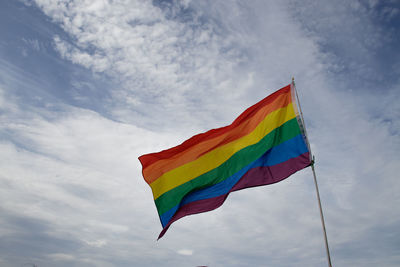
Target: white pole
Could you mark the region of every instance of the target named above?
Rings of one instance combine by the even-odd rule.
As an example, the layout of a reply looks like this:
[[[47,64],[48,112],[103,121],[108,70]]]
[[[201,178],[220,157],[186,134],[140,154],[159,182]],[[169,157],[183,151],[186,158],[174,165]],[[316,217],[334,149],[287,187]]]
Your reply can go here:
[[[323,213],[322,208],[319,191],[318,185],[316,177],[314,164],[315,162],[315,157],[312,155],[310,145],[308,144],[308,147],[312,158],[311,162],[311,166],[316,190],[317,197],[321,221],[323,230],[325,245],[328,262],[328,267],[332,267],[329,248],[326,230]],[[292,85],[294,89],[296,96],[302,123],[303,123],[304,133],[306,135],[306,139],[307,143],[308,143],[308,137],[307,137],[305,124],[301,108],[300,103],[295,85],[294,80],[294,78],[292,78]]]
[[[315,157],[313,155],[312,160],[311,167],[312,169],[314,180],[316,191],[318,202],[320,214],[321,221],[324,235],[325,245],[327,256],[328,262],[328,266],[331,267],[332,267],[328,242],[326,230],[323,213],[321,203],[318,185],[316,177],[314,165],[315,161]]]

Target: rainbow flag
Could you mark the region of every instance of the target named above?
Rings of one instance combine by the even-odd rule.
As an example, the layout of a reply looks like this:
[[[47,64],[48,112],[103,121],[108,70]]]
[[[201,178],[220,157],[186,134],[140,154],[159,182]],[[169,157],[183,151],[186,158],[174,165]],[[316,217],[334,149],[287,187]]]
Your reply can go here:
[[[213,210],[221,206],[230,192],[246,188],[276,183],[311,164],[310,154],[308,145],[295,99],[295,92],[294,85],[292,84],[280,89],[244,111],[232,124],[221,128],[211,130],[194,136],[177,146],[160,152],[143,155],[139,157],[143,169],[142,171],[145,181],[150,185],[163,229],[159,237],[163,236],[173,222],[185,216]]]

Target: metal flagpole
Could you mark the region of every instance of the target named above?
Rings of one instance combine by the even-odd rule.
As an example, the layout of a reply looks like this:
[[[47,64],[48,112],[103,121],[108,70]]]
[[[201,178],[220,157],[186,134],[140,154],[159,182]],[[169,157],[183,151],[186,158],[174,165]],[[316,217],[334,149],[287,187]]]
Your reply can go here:
[[[313,174],[316,191],[318,202],[320,214],[321,221],[324,235],[325,244],[328,261],[328,266],[331,267],[332,267],[331,261],[329,248],[328,243],[327,235],[325,225],[323,213],[321,204],[319,192],[318,185],[316,177],[314,165],[315,161],[315,157],[313,155],[312,158],[311,166]]]
[[[327,255],[328,263],[328,267],[332,267],[328,242],[326,230],[323,213],[322,208],[319,191],[318,185],[316,177],[314,163],[315,165],[315,157],[311,154],[311,149],[308,143],[310,154],[311,155],[312,155],[311,166],[316,190],[317,197],[321,221],[323,230],[325,245]],[[306,129],[301,108],[300,103],[295,85],[294,80],[294,78],[292,78],[292,85],[294,88],[294,90],[299,108],[300,115],[302,123],[303,123],[304,133],[306,136],[307,144],[308,142],[308,138],[306,133]]]

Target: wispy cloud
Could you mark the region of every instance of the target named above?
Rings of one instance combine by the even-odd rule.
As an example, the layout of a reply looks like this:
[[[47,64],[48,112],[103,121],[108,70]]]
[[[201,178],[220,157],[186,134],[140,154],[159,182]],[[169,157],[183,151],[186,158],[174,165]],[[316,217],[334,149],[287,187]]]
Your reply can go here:
[[[36,1],[45,13],[61,24],[70,37],[68,41],[55,35],[54,40],[56,48],[64,58],[97,72],[102,72],[122,83],[122,88],[114,88],[112,95],[118,104],[113,107],[115,116],[133,122],[128,117],[132,114],[132,110],[141,110],[151,102],[154,110],[153,121],[158,113],[161,118],[157,121],[161,123],[166,117],[181,120],[199,112],[192,105],[210,103],[209,95],[222,99],[228,97],[237,90],[242,90],[251,85],[251,75],[237,75],[240,79],[231,79],[239,73],[237,69],[246,58],[231,35],[224,33],[220,26],[190,7],[186,2],[154,5],[149,1],[110,2],[106,1],[88,2],[59,2]],[[180,107],[180,113],[175,112],[176,106]]]
[[[382,48],[394,53],[397,32],[391,24],[399,15],[392,3],[367,2],[255,1],[250,3],[237,1],[53,1],[37,0],[33,5],[21,4],[19,11],[34,15],[37,25],[31,25],[41,33],[28,37],[14,30],[27,52],[25,59],[12,60],[0,53],[0,213],[0,263],[18,266],[29,261],[39,265],[76,266],[198,266],[257,266],[265,264],[273,266],[320,266],[326,262],[314,189],[310,170],[305,170],[278,184],[233,193],[221,209],[179,220],[161,242],[155,241],[160,228],[150,189],[141,177],[138,155],[172,147],[195,133],[230,123],[242,110],[276,89],[289,83],[293,75],[296,79],[313,151],[317,158],[317,169],[334,264],[346,266],[397,266],[400,260],[397,255],[400,218],[397,173],[400,128],[399,85],[394,60],[388,59]],[[0,47],[10,49],[7,39]]]

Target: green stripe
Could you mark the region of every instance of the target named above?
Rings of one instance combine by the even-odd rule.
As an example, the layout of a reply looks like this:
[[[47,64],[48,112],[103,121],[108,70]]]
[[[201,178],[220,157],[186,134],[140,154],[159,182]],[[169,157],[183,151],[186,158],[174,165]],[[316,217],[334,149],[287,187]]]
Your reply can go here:
[[[218,167],[166,192],[155,200],[158,212],[160,215],[171,209],[173,207],[180,203],[184,196],[193,191],[201,189],[218,183],[226,179],[263,155],[269,149],[283,142],[292,138],[300,133],[300,129],[296,118],[288,121],[265,136],[257,143],[244,148],[237,152],[225,162]]]

